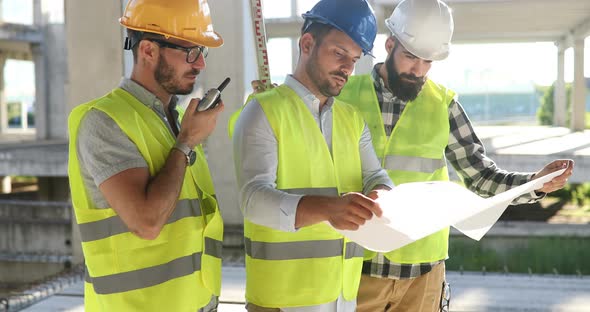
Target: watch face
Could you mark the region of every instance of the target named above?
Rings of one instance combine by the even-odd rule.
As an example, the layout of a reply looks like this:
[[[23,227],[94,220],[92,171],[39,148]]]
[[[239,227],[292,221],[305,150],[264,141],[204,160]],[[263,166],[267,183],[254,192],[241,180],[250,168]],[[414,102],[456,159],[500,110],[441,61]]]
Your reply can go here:
[[[197,156],[195,151],[193,150],[191,150],[188,155],[189,159],[189,166],[191,166],[195,163],[196,159]]]

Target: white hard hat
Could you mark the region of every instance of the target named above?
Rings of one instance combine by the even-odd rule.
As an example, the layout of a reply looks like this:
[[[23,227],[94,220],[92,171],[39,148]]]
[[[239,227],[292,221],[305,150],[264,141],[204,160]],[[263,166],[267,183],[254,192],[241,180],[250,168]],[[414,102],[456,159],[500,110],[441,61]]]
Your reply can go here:
[[[409,52],[420,58],[428,60],[444,60],[449,54],[454,25],[452,15],[448,6],[443,2],[439,0],[402,0],[397,6],[389,18],[384,21],[386,25],[392,33]]]

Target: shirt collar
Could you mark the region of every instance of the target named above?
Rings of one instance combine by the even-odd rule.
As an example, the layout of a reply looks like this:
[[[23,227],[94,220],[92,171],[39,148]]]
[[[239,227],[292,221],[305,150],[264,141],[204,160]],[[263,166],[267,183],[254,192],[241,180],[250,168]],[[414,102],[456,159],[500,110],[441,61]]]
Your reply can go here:
[[[131,79],[127,78],[123,78],[119,85],[120,88],[128,92],[132,95],[139,101],[143,104],[150,108],[155,110],[161,114],[166,115],[164,110],[164,106],[162,102],[159,98],[139,84]],[[176,95],[172,95],[169,107],[170,111],[176,110],[175,109],[178,101],[178,97]]]
[[[312,93],[307,88],[291,75],[288,75],[285,80],[284,84],[293,90],[303,101],[308,107],[314,111],[319,111],[319,104],[320,102],[318,98]],[[330,108],[332,107],[334,101],[334,97],[328,97],[325,107]]]

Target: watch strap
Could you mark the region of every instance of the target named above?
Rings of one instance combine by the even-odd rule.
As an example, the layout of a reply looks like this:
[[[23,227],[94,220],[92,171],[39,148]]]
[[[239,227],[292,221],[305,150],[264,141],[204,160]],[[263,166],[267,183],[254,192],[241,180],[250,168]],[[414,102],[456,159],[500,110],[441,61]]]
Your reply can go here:
[[[191,155],[192,149],[187,145],[181,142],[176,142],[176,143],[173,147],[173,148],[178,150],[184,154],[186,158],[186,164],[189,165],[190,165],[191,159]]]

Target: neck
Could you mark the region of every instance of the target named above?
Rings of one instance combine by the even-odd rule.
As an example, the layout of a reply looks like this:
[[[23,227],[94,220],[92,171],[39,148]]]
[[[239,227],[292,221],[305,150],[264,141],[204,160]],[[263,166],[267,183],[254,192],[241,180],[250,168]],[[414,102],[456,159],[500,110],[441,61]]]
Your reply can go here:
[[[130,79],[139,84],[147,90],[156,96],[163,104],[166,112],[168,111],[170,100],[171,102],[172,95],[162,88],[160,84],[156,81],[153,75],[148,75],[134,68],[132,73]]]
[[[300,64],[298,64],[296,69],[294,73],[293,72],[293,77],[310,91],[320,102],[319,107],[320,105],[320,110],[326,104],[328,97],[324,95],[320,92],[318,87],[310,78]]]

